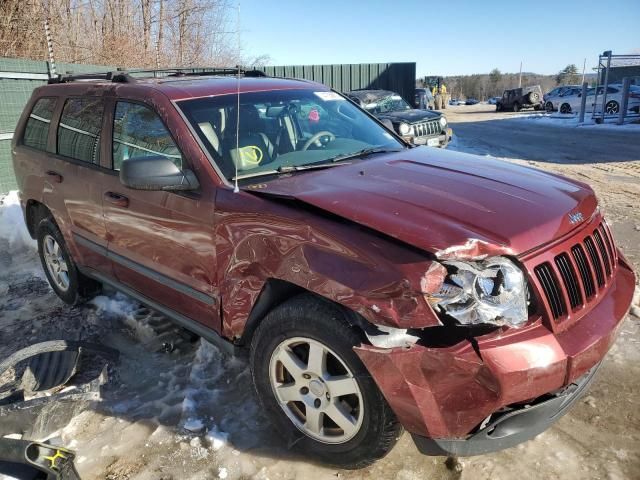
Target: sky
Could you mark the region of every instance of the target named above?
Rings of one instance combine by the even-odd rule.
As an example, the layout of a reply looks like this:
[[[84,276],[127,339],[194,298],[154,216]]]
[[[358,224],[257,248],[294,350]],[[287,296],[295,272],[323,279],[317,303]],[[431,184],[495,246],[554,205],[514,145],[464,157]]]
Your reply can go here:
[[[517,72],[523,61],[523,71],[553,75],[570,63],[576,64],[581,70],[586,57],[588,70],[597,65],[598,55],[608,49],[615,54],[640,53],[640,0],[593,1],[503,0],[394,1],[312,0],[240,0],[241,43],[246,56],[270,55],[270,65],[394,62],[417,62],[417,76],[486,73],[496,67],[505,72]]]

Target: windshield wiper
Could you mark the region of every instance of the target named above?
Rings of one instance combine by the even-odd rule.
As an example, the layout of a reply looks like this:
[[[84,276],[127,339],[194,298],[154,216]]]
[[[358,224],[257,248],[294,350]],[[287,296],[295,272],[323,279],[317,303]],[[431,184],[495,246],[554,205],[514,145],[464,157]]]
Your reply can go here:
[[[331,159],[332,162],[336,162],[346,160],[352,158],[361,158],[372,154],[381,153],[385,153],[398,152],[403,150],[401,149],[395,149],[384,147],[372,147],[370,148],[366,148],[352,153],[340,155],[336,156]]]
[[[249,173],[231,178],[232,181],[265,176],[275,175],[307,170],[329,168],[347,164],[350,163],[344,163],[339,165],[334,163],[321,163],[319,164],[315,164],[295,166],[281,166],[276,169]]]

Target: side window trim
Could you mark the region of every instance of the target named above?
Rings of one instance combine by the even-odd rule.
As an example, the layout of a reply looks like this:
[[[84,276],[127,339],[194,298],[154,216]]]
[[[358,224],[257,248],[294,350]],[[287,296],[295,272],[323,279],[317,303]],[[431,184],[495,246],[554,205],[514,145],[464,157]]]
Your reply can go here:
[[[109,135],[107,141],[107,148],[109,152],[107,168],[114,172],[118,172],[114,167],[115,160],[113,156],[115,130],[114,126],[116,118],[116,112],[118,103],[127,103],[141,106],[148,109],[155,114],[171,139],[176,149],[179,153],[182,161],[182,168],[191,168],[189,162],[183,153],[171,130],[168,127],[164,120],[153,106],[145,102],[135,99],[126,98],[113,98],[111,105],[107,104],[105,108],[109,108],[109,130],[102,130]],[[133,147],[148,151],[152,153],[158,153],[138,146]],[[166,156],[171,157],[171,155]]]

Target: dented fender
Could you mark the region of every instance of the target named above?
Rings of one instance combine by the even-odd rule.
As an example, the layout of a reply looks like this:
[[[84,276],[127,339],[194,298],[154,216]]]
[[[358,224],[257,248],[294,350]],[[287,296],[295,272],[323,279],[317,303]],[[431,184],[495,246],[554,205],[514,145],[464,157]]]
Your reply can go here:
[[[434,260],[428,255],[394,240],[334,219],[312,214],[296,205],[291,206],[247,193],[219,190],[216,202],[216,258],[218,263],[223,326],[223,335],[233,338],[241,335],[248,317],[267,281],[274,279],[285,281],[338,303],[359,314],[371,323],[398,328],[419,328],[441,324],[438,317],[423,297],[421,281]]]

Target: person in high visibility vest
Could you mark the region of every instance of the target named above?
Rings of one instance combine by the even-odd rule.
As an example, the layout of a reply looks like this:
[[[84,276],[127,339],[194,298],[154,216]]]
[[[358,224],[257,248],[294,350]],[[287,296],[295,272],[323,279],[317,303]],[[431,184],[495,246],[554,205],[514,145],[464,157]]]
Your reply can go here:
[[[432,93],[433,97],[435,97],[437,93],[437,87],[434,85],[432,88]]]
[[[446,95],[447,91],[446,86],[447,85],[443,84],[441,86],[441,93],[444,95]]]

